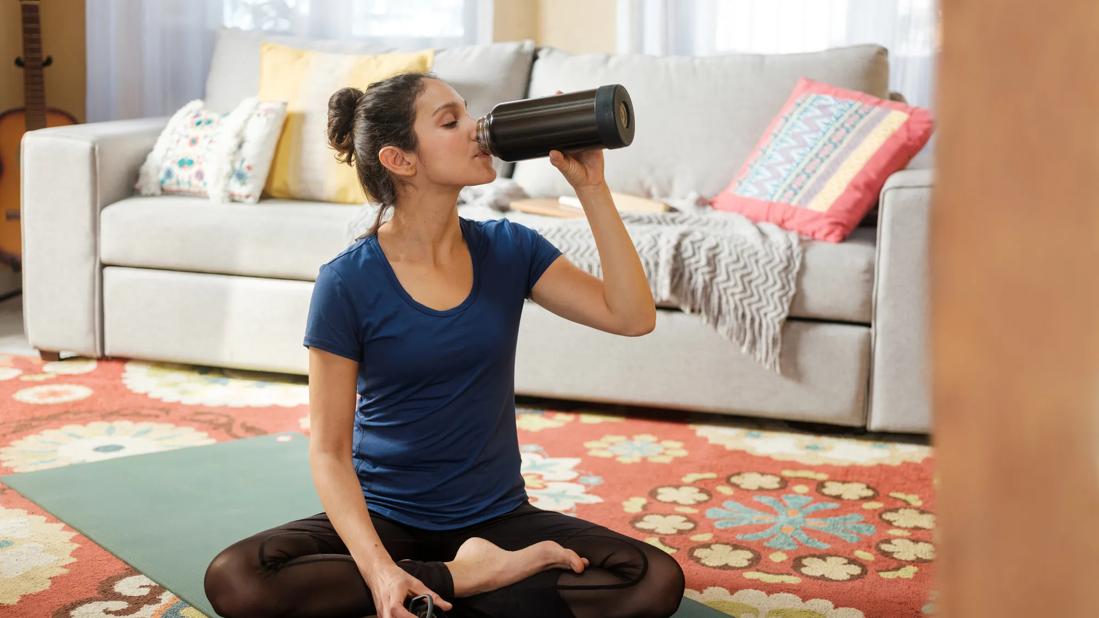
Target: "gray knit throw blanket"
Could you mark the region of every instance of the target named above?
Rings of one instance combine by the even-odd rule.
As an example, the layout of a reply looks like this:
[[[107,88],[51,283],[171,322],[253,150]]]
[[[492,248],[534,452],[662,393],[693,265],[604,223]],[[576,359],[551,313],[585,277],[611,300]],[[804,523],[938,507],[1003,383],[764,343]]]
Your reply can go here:
[[[756,223],[739,214],[712,210],[696,192],[681,199],[663,199],[676,210],[658,214],[619,212],[638,253],[657,303],[673,303],[686,313],[701,313],[702,320],[764,367],[780,375],[781,333],[795,290],[802,252],[798,234],[769,223]],[[459,216],[475,220],[507,218],[537,230],[578,267],[601,279],[601,263],[587,217],[568,219],[518,212],[507,207],[512,200],[529,197],[512,179],[499,178],[492,183],[464,188],[458,197]],[[373,224],[377,209],[369,203],[348,227],[349,238],[355,238]],[[393,209],[388,210],[383,220],[388,219]]]

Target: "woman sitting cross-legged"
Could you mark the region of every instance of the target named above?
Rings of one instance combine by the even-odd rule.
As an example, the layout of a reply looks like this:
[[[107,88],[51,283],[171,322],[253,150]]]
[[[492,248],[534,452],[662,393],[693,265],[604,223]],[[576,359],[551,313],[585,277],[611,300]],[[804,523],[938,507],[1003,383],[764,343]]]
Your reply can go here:
[[[642,265],[604,181],[602,150],[594,149],[566,155],[554,149],[549,159],[577,191],[599,250],[603,280],[580,270],[535,229],[504,219],[477,221],[458,216],[457,198],[461,188],[495,180],[491,156],[480,154],[474,120],[456,90],[430,73],[404,73],[372,84],[364,91],[342,88],[329,101],[328,139],[342,161],[353,166],[366,192],[381,205],[372,228],[320,268],[309,308],[304,343],[309,349],[310,466],[324,512],[265,530],[226,547],[209,563],[204,586],[210,603],[223,617],[274,616],[414,618],[425,614],[410,599],[429,594],[436,616],[622,618],[668,617],[678,609],[684,590],[684,573],[676,561],[660,549],[581,518],[535,507],[526,495],[515,421],[514,366],[521,311],[527,298],[565,319],[622,336],[640,336],[654,329],[656,309]],[[382,213],[392,205],[394,214],[383,223]]]

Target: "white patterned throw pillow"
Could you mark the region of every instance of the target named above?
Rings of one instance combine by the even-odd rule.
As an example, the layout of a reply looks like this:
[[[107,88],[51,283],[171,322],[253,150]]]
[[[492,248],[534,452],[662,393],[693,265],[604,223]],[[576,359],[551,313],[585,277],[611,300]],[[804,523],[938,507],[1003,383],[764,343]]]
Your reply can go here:
[[[222,114],[207,109],[200,98],[189,102],[172,116],[141,167],[135,188],[140,195],[174,194],[209,197],[211,201],[219,203],[230,201],[256,203],[262,193],[286,115],[287,103],[282,101],[261,101],[256,97],[247,97],[230,113]]]

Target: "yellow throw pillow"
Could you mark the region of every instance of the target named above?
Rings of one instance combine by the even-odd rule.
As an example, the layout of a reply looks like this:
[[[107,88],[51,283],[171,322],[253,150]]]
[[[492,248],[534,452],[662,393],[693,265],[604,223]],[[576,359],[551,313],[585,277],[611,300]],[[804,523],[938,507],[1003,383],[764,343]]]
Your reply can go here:
[[[338,89],[348,86],[364,89],[370,84],[403,72],[425,72],[432,69],[434,50],[363,55],[325,53],[266,42],[260,48],[259,99],[263,101],[287,101],[287,114],[264,189],[269,197],[360,204],[368,200],[353,168],[336,160],[336,152],[329,147],[327,139],[328,99]]]

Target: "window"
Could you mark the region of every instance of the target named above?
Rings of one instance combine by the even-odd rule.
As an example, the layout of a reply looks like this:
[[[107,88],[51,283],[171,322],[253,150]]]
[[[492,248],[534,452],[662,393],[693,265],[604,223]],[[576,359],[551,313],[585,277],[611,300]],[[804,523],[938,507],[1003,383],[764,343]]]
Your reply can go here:
[[[223,26],[316,38],[370,41],[397,49],[416,49],[449,47],[492,42],[492,0],[223,0]]]

